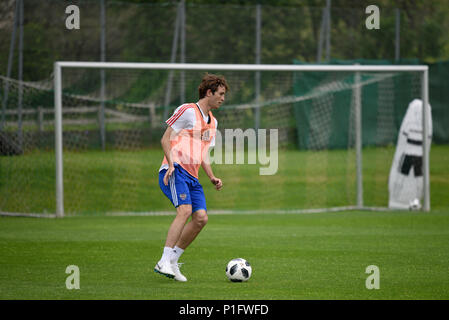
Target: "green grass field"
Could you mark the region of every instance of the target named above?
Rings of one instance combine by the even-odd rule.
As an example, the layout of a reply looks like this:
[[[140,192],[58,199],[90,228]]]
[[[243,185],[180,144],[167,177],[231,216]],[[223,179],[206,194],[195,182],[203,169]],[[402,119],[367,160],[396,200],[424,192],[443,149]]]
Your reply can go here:
[[[0,299],[243,299],[449,299],[449,210],[426,212],[348,212],[301,214],[211,215],[207,226],[181,258],[183,272],[190,281],[183,283],[168,279],[153,272],[153,268],[160,256],[167,229],[173,216],[121,217],[70,217],[63,219],[40,219],[9,217],[0,217]],[[253,276],[247,283],[230,283],[225,276],[225,267],[229,259],[245,257],[253,265]],[[80,270],[80,290],[67,290],[65,283],[68,276],[65,272],[68,265],[77,265]],[[365,272],[368,265],[376,265],[380,272],[380,289],[368,290],[365,285],[368,276]]]
[[[0,216],[0,299],[265,299],[449,299],[449,146],[432,146],[430,159],[431,187],[431,212],[381,212],[357,211],[304,214],[211,214],[208,225],[181,258],[183,272],[190,280],[186,283],[179,283],[154,273],[152,269],[160,257],[168,228],[174,216],[105,216],[112,212],[174,211],[168,200],[162,195],[157,183],[157,173],[161,160],[161,150],[64,152],[65,205],[67,217],[63,219],[40,219]],[[355,203],[354,153],[346,151],[308,152],[281,150],[279,154],[279,169],[275,176],[259,176],[259,165],[214,165],[215,174],[225,182],[221,192],[215,191],[201,172],[200,179],[203,183],[209,210],[230,209],[262,209],[266,210],[329,207]],[[0,212],[55,212],[55,182],[54,153],[40,151],[16,157],[0,157]],[[388,176],[394,151],[392,148],[366,148],[363,153],[364,201],[367,206],[388,206]],[[230,283],[225,276],[225,267],[230,258],[244,257],[253,265],[253,277],[246,283]],[[68,265],[77,265],[80,270],[80,290],[67,290],[65,283],[68,276],[65,272]],[[380,272],[380,290],[368,290],[364,285],[369,275],[364,272],[369,265],[376,265]]]

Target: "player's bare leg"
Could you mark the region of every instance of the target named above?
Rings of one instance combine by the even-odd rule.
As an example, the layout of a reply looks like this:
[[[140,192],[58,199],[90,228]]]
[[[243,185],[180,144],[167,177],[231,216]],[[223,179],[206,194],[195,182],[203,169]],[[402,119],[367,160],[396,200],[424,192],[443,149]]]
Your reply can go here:
[[[171,266],[173,271],[175,275],[174,278],[175,280],[184,282],[188,279],[180,272],[179,267],[178,260],[186,248],[190,245],[207,223],[208,219],[207,214],[205,210],[198,210],[192,214],[192,218],[183,229],[181,235],[174,248],[173,253],[171,260]]]
[[[170,227],[167,236],[165,246],[168,247],[173,248],[180,238],[186,226],[187,219],[192,215],[192,205],[179,205],[177,208],[177,214]]]
[[[184,250],[189,246],[199,233],[204,227],[207,224],[208,218],[207,214],[205,210],[198,210],[192,214],[192,218],[190,222],[185,226],[179,239],[175,245]]]
[[[181,205],[177,207],[177,214],[175,218],[169,228],[167,236],[163,254],[159,262],[155,265],[154,271],[170,278],[175,278],[175,274],[173,270],[171,262],[173,255],[173,248],[180,238],[184,228],[188,219],[192,213],[192,209],[191,205]]]

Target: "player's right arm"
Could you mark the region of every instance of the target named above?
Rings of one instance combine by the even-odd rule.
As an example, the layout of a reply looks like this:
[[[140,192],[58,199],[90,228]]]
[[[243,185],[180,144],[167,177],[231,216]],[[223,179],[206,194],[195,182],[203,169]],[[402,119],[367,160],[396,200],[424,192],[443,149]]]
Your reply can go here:
[[[170,178],[174,171],[174,164],[171,155],[171,143],[170,141],[172,136],[176,134],[175,130],[172,127],[168,126],[162,138],[161,139],[161,144],[166,158],[168,163],[169,168],[168,168],[164,177],[163,181],[165,185],[168,185],[168,179]]]
[[[171,156],[171,139],[174,139],[177,134],[183,129],[192,129],[194,125],[195,117],[196,117],[194,107],[184,104],[177,108],[174,113],[172,117],[167,120],[166,123],[168,126],[161,140],[161,144],[168,163],[169,167],[164,177],[163,181],[165,185],[168,185],[168,180],[174,171],[174,165],[173,160]]]

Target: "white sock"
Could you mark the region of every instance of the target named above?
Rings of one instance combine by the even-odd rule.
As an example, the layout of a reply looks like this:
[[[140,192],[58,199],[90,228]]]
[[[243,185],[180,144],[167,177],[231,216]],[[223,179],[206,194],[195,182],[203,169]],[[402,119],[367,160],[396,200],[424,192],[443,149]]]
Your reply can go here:
[[[170,261],[172,252],[173,252],[173,248],[169,247],[164,247],[163,254],[161,258],[161,261]]]
[[[172,250],[171,262],[173,263],[177,263],[178,261],[178,260],[183,253],[184,251],[185,250],[177,246],[175,246]]]

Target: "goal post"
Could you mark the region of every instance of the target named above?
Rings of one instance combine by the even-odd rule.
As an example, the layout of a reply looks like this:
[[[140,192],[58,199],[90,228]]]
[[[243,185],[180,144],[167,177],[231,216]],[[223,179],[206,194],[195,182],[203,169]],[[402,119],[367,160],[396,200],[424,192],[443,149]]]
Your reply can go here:
[[[423,178],[424,190],[423,207],[425,211],[430,211],[430,166],[429,155],[430,147],[428,137],[432,135],[429,129],[430,110],[429,105],[428,75],[428,67],[424,67],[426,68],[422,72],[422,95],[423,103],[422,126],[423,130],[422,134],[423,148],[423,172],[424,170]]]
[[[85,62],[59,61],[54,63],[54,91],[55,117],[54,121],[56,170],[56,214],[59,218],[64,216],[64,183],[63,178],[64,174],[63,161],[63,106],[62,91],[63,75],[62,70],[69,69],[116,69],[139,70],[172,70],[195,71],[218,71],[223,72],[227,71],[240,72],[273,72],[277,73],[288,72],[329,72],[334,73],[349,72],[354,74],[354,83],[353,98],[355,102],[355,138],[357,194],[355,209],[365,209],[363,198],[362,154],[362,125],[361,121],[362,105],[362,91],[360,87],[360,73],[368,72],[373,73],[395,73],[412,72],[420,74],[421,80],[421,96],[424,106],[422,115],[423,125],[423,175],[424,187],[423,210],[430,211],[429,155],[429,144],[426,138],[429,134],[428,119],[430,115],[428,106],[429,102],[428,83],[428,67],[421,65],[341,65],[276,65],[228,64],[200,64],[178,63],[133,63],[111,62]]]

